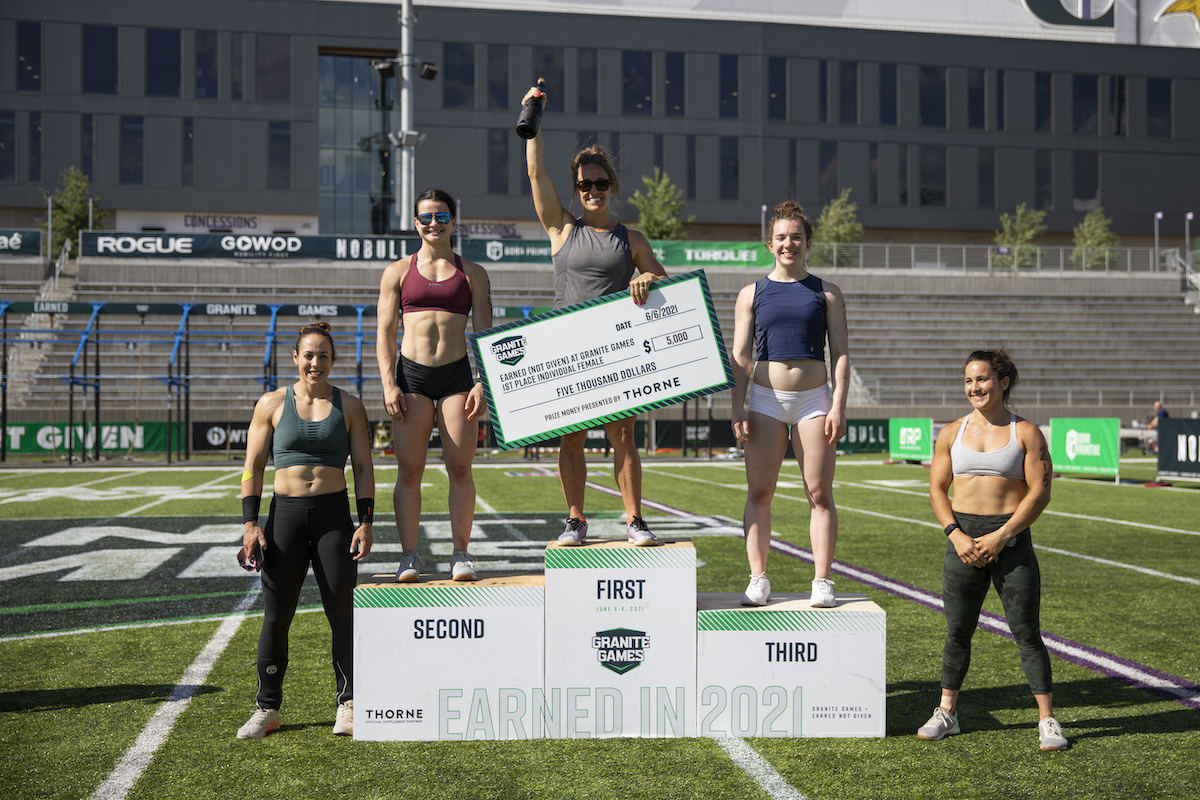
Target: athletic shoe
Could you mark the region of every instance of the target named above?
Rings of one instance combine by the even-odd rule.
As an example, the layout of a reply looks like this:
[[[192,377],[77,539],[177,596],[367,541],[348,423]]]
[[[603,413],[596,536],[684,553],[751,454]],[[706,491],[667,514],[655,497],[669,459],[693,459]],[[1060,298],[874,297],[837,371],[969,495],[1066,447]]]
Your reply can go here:
[[[332,731],[334,735],[342,735],[353,736],[353,701],[352,699],[338,705],[334,725]]]
[[[257,708],[248,722],[238,729],[237,734],[238,739],[262,739],[267,733],[277,730],[281,727],[278,709],[269,709]]]
[[[1070,745],[1063,733],[1060,723],[1053,717],[1047,717],[1039,722],[1038,728],[1041,751],[1056,750],[1066,750]]]
[[[627,525],[628,541],[632,544],[640,547],[661,545],[659,541],[651,531],[641,517],[635,516]]]
[[[566,527],[562,534],[558,537],[558,544],[561,546],[578,546],[584,544],[587,534],[588,524],[585,519],[572,517],[566,520]]]
[[[741,600],[741,606],[762,606],[766,604],[770,597],[770,582],[765,573],[758,575],[751,575],[749,585]]]
[[[941,740],[947,736],[960,734],[961,730],[956,714],[947,711],[939,706],[925,725],[919,728],[916,735],[919,739],[931,741]]]
[[[457,551],[453,553],[450,562],[452,579],[455,581],[474,581],[478,579],[478,575],[474,567],[472,558],[468,552],[464,551]]]
[[[416,551],[407,551],[402,554],[400,560],[396,576],[399,583],[412,583],[419,582],[420,578],[419,573],[419,567],[425,563]]]
[[[833,581],[826,578],[815,578],[812,583],[812,591],[810,599],[810,606],[814,608],[831,608],[836,607],[837,603],[833,590]]]

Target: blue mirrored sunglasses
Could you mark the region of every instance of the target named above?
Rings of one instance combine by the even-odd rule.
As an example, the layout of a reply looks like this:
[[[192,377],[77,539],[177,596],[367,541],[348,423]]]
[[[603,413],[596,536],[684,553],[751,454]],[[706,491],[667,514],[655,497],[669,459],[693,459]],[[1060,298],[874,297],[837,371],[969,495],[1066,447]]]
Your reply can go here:
[[[430,225],[435,221],[440,224],[448,224],[452,218],[450,214],[445,212],[439,212],[435,213],[418,214],[416,218],[422,225]]]

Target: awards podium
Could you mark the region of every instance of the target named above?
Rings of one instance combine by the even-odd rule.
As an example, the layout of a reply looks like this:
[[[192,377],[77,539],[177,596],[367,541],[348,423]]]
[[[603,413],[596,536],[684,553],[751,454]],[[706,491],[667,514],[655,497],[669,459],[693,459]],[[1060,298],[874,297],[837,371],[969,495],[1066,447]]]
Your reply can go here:
[[[355,738],[367,740],[503,740],[507,739],[716,736],[884,736],[885,727],[886,618],[882,609],[862,595],[840,595],[835,609],[811,609],[807,594],[775,595],[767,607],[742,608],[739,594],[696,594],[696,550],[688,539],[668,541],[657,547],[636,547],[622,540],[592,540],[572,548],[549,542],[545,552],[545,574],[495,577],[460,583],[441,577],[403,585],[387,574],[355,588]]]

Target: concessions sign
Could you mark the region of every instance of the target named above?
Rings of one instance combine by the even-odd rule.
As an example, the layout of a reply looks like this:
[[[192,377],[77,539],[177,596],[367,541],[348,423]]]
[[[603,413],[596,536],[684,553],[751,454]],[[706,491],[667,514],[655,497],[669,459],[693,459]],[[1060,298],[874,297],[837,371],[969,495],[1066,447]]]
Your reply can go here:
[[[1050,423],[1050,452],[1055,469],[1060,472],[1105,475],[1117,477],[1119,473],[1120,431],[1120,420],[1116,418],[1051,418]]]
[[[1168,478],[1200,481],[1200,420],[1165,418],[1160,421],[1158,429],[1159,438],[1157,476],[1161,478]]]
[[[396,237],[302,236],[279,234],[227,234],[127,233],[103,231],[82,231],[80,235],[80,255],[85,257],[128,258],[179,258],[279,260],[324,260],[358,262],[391,262],[410,255],[419,247],[419,240]]]

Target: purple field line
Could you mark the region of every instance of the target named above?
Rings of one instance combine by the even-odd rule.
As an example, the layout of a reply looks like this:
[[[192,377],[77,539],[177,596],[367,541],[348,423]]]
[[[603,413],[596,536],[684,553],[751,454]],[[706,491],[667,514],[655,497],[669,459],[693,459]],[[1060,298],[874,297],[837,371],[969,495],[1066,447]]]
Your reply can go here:
[[[1050,653],[1062,659],[1193,709],[1200,710],[1200,686],[1180,678],[1125,658],[1043,631],[1041,635]],[[839,560],[833,560],[832,571],[863,584],[873,587],[944,614],[943,602],[940,595]],[[1004,617],[987,611],[981,611],[978,628],[1014,640]],[[811,551],[772,536],[771,549],[793,558],[813,563]],[[644,506],[675,516],[704,519],[704,517],[663,503],[642,499]],[[619,497],[620,491],[588,481],[588,488]]]

